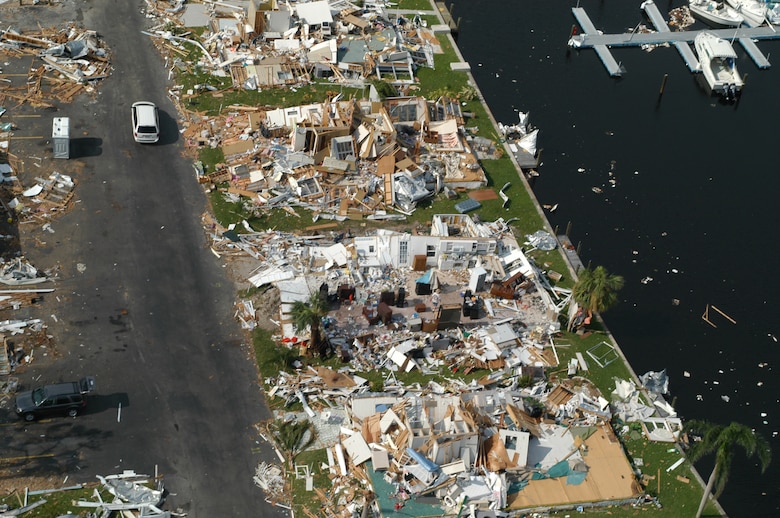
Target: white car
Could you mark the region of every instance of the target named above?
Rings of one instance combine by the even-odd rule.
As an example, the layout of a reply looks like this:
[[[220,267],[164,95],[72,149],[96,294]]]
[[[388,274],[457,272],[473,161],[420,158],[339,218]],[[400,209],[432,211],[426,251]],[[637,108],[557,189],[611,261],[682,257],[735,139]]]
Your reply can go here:
[[[159,124],[158,109],[154,103],[145,101],[137,102],[132,105],[132,115],[133,135],[136,142],[141,143],[156,143],[159,139]]]

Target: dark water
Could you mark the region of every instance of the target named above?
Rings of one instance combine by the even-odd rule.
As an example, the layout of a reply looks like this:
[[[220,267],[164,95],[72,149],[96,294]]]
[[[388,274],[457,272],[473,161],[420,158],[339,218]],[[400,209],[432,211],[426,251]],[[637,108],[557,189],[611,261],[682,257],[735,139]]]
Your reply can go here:
[[[780,346],[770,335],[780,335],[777,258],[780,247],[777,241],[780,139],[778,128],[780,69],[758,70],[737,43],[739,70],[749,78],[739,104],[723,105],[701,88],[674,48],[660,48],[648,53],[636,48],[613,51],[629,72],[620,80],[610,78],[593,50],[569,51],[566,44],[573,23],[572,3],[483,0],[455,5],[454,16],[462,18],[458,44],[498,122],[515,123],[517,110],[531,111],[531,122],[539,128],[543,164],[534,188],[540,203],[560,205],[549,221],[563,229],[572,221],[572,241],[582,243],[581,258],[625,277],[621,304],[605,314],[605,319],[638,374],[666,368],[671,376],[672,396],[680,416],[724,423],[736,420],[763,433],[775,450],[776,460],[762,476],[756,462],[737,451],[722,504],[731,516],[776,516],[780,507],[780,461],[777,376]],[[606,32],[625,32],[643,20],[639,2],[612,1],[582,1],[595,26]],[[711,309],[712,328],[701,317],[707,304],[715,305],[738,322],[734,325]],[[780,53],[780,40],[758,43],[765,54]],[[658,2],[662,13],[682,4]],[[664,73],[669,77],[662,99],[658,95]],[[706,479],[711,465],[704,461],[699,467]],[[608,184],[610,169],[617,186]],[[603,195],[592,192],[594,185],[603,189]]]

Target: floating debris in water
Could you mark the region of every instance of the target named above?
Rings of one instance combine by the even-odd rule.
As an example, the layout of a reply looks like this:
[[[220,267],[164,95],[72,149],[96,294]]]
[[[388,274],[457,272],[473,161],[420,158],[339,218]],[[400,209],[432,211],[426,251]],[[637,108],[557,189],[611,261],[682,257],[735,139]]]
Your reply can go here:
[[[670,21],[669,22],[669,26],[674,27],[678,30],[683,30],[693,24],[695,21],[688,6],[683,6],[674,9],[669,12]]]

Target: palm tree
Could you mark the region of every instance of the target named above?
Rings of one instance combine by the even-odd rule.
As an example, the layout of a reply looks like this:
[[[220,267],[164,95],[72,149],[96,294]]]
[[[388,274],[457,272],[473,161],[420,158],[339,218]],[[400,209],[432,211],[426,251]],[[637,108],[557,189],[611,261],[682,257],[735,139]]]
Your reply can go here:
[[[622,276],[611,274],[602,266],[598,266],[592,269],[589,267],[581,269],[578,273],[578,279],[573,288],[572,295],[575,301],[590,313],[600,313],[605,311],[616,304],[618,300],[617,292],[624,286],[624,280]]]
[[[314,443],[317,437],[316,429],[311,422],[307,420],[301,421],[286,421],[279,419],[269,422],[268,428],[278,447],[284,454],[288,463],[288,470],[294,469],[294,461],[298,454],[305,450]]]
[[[312,292],[307,301],[295,301],[292,306],[290,314],[291,314],[293,326],[297,332],[310,328],[310,345],[319,352],[320,356],[324,359],[327,352],[327,342],[321,339],[320,331],[321,319],[327,315],[329,307],[327,302],[319,292]]]
[[[735,445],[741,446],[745,451],[747,457],[758,456],[761,466],[762,474],[767,468],[771,459],[771,448],[767,440],[762,436],[753,432],[750,428],[742,424],[733,422],[727,426],[720,425],[701,420],[692,420],[686,423],[686,431],[697,439],[689,446],[688,455],[691,462],[695,462],[702,457],[711,453],[715,453],[715,464],[708,480],[696,517],[700,517],[710,494],[715,486],[714,498],[718,498],[725,488],[734,454]]]

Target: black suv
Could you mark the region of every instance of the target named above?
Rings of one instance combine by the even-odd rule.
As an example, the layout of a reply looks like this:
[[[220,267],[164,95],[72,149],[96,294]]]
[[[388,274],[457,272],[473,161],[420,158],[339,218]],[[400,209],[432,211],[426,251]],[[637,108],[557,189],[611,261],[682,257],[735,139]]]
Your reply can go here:
[[[18,393],[16,397],[16,413],[27,421],[32,421],[41,416],[55,414],[66,415],[74,417],[86,406],[86,394],[93,392],[95,388],[95,378],[90,376],[81,379],[77,382],[69,382],[45,385],[32,390]]]

